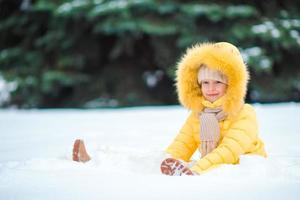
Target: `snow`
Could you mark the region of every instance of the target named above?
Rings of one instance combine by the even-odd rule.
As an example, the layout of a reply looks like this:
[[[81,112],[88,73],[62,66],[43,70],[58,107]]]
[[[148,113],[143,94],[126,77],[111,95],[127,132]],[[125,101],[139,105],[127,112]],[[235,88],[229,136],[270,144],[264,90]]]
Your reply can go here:
[[[252,26],[251,30],[252,30],[253,33],[259,34],[263,33],[262,34],[269,32],[272,37],[275,38],[275,39],[280,37],[281,35],[280,31],[278,29],[274,24],[272,21],[266,21],[262,24]]]
[[[10,100],[10,93],[16,89],[17,87],[17,83],[15,82],[7,82],[2,76],[0,72],[0,106],[4,104],[5,103]]]
[[[298,31],[296,30],[291,30],[290,32],[290,36],[296,40],[299,45],[300,43],[300,35]]]
[[[38,199],[166,199],[268,199],[297,199],[300,186],[300,131],[299,118],[295,115],[300,112],[300,104],[294,103],[255,105],[260,125],[260,136],[264,140],[268,154],[267,160],[258,156],[242,155],[240,165],[224,165],[202,175],[194,177],[171,177],[162,175],[159,170],[160,161],[164,156],[163,151],[177,133],[188,115],[188,111],[178,106],[128,108],[124,109],[72,110],[67,109],[59,110],[0,110],[0,198],[5,200],[14,199],[31,200]],[[72,142],[77,138],[83,138],[92,157],[91,161],[85,164],[71,161]],[[196,159],[200,156],[196,153],[192,158]]]
[[[257,57],[262,56],[263,52],[261,48],[259,47],[252,47],[250,48],[249,48],[241,50],[241,53],[243,58],[247,63],[251,57]]]

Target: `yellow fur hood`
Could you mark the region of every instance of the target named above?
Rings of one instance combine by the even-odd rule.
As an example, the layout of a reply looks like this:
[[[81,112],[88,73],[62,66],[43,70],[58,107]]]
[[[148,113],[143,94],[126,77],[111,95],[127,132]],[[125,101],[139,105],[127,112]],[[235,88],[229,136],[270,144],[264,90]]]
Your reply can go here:
[[[224,97],[223,106],[223,110],[228,113],[228,117],[235,116],[240,110],[244,104],[244,101],[247,90],[247,85],[249,78],[249,73],[240,53],[238,49],[232,44],[225,42],[221,42],[219,43],[206,43],[198,44],[188,49],[187,51],[178,64],[176,83],[177,91],[180,103],[185,107],[193,111],[202,111],[203,107],[203,97],[197,81],[197,74],[199,69],[202,64],[206,65],[210,68],[220,71],[228,77],[228,84],[227,91]]]

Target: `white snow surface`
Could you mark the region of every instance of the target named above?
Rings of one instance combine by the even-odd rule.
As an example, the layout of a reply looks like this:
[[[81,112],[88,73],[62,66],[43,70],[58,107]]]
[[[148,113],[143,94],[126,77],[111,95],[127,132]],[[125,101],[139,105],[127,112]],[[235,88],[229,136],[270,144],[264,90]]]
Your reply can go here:
[[[178,132],[190,112],[179,106],[143,107],[116,109],[99,109],[91,110],[69,109],[29,110],[0,110],[0,199],[6,200],[13,199],[31,200],[50,199],[131,199],[206,199],[298,199],[300,192],[300,122],[298,114],[300,110],[300,103],[268,104],[267,105],[255,104],[260,128],[260,136],[265,143],[268,155],[266,159],[259,156],[243,155],[238,165],[224,165],[199,176],[170,177],[161,174],[159,167],[164,155],[163,151],[171,142]],[[92,160],[85,164],[72,161],[72,149],[73,143],[76,138],[84,139],[88,152],[92,155]],[[195,153],[193,159],[198,159],[200,153]]]

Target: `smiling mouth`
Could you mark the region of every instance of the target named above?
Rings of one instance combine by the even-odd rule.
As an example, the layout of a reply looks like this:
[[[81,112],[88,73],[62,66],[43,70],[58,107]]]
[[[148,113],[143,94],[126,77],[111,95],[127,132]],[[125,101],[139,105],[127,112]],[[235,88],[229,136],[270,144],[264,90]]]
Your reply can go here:
[[[207,94],[207,96],[217,96],[219,94]]]

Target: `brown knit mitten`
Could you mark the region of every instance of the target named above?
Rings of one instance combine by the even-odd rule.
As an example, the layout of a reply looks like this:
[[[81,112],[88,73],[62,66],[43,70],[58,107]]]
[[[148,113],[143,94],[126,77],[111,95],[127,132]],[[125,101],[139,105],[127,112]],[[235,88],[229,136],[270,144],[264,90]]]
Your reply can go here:
[[[201,114],[200,112],[200,130],[201,150],[201,157],[203,157],[209,153],[216,148],[220,139],[220,131],[219,122],[223,120],[227,117],[227,114],[220,108],[213,109],[209,108],[205,108]]]

